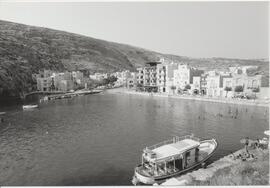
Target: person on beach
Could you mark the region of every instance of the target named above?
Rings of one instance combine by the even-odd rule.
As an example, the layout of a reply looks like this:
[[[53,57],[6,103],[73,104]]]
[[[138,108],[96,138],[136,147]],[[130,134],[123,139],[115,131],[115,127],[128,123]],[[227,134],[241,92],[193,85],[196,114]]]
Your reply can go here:
[[[233,152],[231,152],[231,156],[233,159],[234,161],[236,158]]]
[[[248,155],[249,155],[248,147],[249,145],[249,137],[246,137],[245,142],[245,150]]]
[[[258,139],[257,138],[254,144],[255,148],[259,148],[259,146],[260,140]]]
[[[235,113],[237,117],[238,113],[238,107],[236,110],[236,113]]]
[[[228,114],[231,114],[231,107],[229,105],[229,109]]]

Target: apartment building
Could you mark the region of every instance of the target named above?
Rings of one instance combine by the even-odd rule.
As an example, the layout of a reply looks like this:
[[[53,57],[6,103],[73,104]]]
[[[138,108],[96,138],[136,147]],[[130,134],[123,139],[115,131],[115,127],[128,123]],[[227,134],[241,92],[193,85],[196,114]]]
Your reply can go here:
[[[161,63],[159,62],[147,62],[144,68],[143,69],[143,86],[145,90],[145,91],[152,92],[156,92],[158,91],[157,80],[157,65]]]
[[[200,89],[201,87],[200,91],[201,95],[206,95],[207,93],[207,74],[205,73],[201,75],[200,78],[200,82],[201,80],[200,85]]]
[[[51,76],[49,77],[38,77],[36,78],[37,84],[37,90],[40,91],[51,91],[52,89],[53,82],[53,78]]]
[[[165,82],[166,88],[166,93],[173,94],[175,92],[173,88],[174,86],[175,88],[174,83],[174,71],[177,69],[178,65],[177,63],[171,62],[172,63],[168,63],[166,66],[166,84]]]
[[[83,84],[84,76],[82,72],[78,71],[73,71],[72,74],[72,78],[74,82],[74,83],[79,85]]]
[[[217,71],[209,71],[206,78],[206,82],[207,82],[206,86],[206,90],[207,96],[214,97],[219,97],[223,95],[222,83],[221,76]]]
[[[194,76],[193,79],[193,83],[191,85],[191,89],[194,94],[199,94],[201,90],[201,76]]]
[[[37,85],[37,90],[40,91],[50,91],[54,88],[52,88],[53,82],[53,72],[49,70],[42,70],[44,71],[39,71],[39,73],[37,74],[33,74],[32,77],[36,79]]]
[[[137,82],[137,85],[140,87],[144,85],[144,69],[142,67],[138,67],[140,68],[137,68],[136,78]]]
[[[156,68],[157,66],[156,75],[157,73],[156,78],[157,79],[156,84],[158,88],[158,92],[162,93],[166,92],[166,65],[162,63],[158,64],[157,64]]]
[[[131,76],[131,72],[128,70],[127,70],[120,72],[116,72],[112,74],[111,75],[111,76],[115,76],[117,78],[117,82],[116,80],[115,85],[119,86],[123,86],[127,87],[127,82],[128,78],[132,77]]]
[[[176,86],[177,90],[183,90],[188,85],[193,84],[193,77],[197,77],[202,75],[203,74],[203,70],[201,70],[188,66],[190,65],[184,64],[179,64],[176,70],[174,70],[174,86]]]

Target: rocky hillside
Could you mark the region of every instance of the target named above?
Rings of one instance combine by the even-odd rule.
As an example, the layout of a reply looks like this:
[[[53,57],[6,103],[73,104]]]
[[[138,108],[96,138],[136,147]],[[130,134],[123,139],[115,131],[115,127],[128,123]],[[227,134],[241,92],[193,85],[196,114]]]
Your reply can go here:
[[[0,21],[0,98],[9,97],[11,96],[16,97],[25,92],[31,91],[33,84],[31,74],[37,72],[42,69],[50,69],[58,71],[69,70],[82,70],[92,72],[109,72],[126,69],[133,70],[137,67],[142,65],[147,61],[157,60],[162,57],[168,59],[185,62],[197,67],[202,67],[206,69],[215,68],[224,68],[230,65],[256,65],[260,66],[259,72],[268,75],[269,66],[268,61],[256,60],[246,60],[218,58],[198,59],[172,55],[163,54],[140,48],[127,45],[109,42],[80,35],[46,28],[30,26],[21,24],[4,21]]]

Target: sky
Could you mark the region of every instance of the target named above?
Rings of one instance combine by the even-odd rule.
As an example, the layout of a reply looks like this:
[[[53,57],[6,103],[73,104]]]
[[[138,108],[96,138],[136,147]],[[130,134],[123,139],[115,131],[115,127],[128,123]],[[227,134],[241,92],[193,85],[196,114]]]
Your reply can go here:
[[[11,3],[0,1],[0,19],[19,23],[56,29],[84,35],[104,40],[127,44],[163,53],[185,56],[206,58],[211,57],[242,58],[246,59],[255,58],[269,58],[269,6],[268,2],[99,2],[37,2]]]

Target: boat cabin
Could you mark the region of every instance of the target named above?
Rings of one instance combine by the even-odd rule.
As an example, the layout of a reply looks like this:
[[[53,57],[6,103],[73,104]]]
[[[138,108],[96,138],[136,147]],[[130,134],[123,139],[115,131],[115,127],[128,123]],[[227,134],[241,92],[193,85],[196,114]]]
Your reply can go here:
[[[145,168],[145,173],[148,173],[149,176],[163,176],[175,173],[176,172],[181,171],[188,168],[198,162],[200,141],[199,139],[192,136],[186,136],[185,138],[175,137],[172,139],[155,145],[150,147],[145,148],[142,155],[142,165],[144,170]]]

